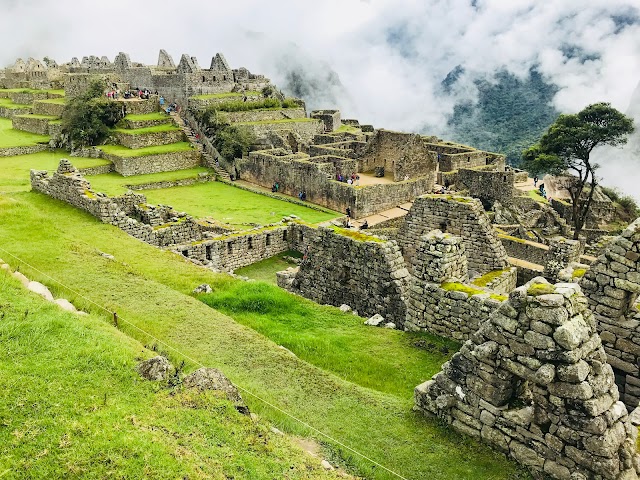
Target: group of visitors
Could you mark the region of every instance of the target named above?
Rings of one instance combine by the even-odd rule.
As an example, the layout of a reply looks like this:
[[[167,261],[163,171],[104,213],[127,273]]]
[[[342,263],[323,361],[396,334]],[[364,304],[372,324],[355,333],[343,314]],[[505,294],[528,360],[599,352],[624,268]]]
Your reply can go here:
[[[355,184],[357,187],[360,183],[360,178],[359,174],[353,173],[349,176],[350,175],[343,175],[339,173],[335,175],[337,181],[347,183],[351,185]]]
[[[271,189],[272,193],[277,193],[279,190],[280,186],[278,181],[275,181],[273,184]]]
[[[304,201],[306,201],[307,197],[306,191],[305,190],[301,190],[298,195],[299,200]]]
[[[167,107],[165,107],[166,101],[164,97],[160,95],[159,102],[160,108],[166,112],[168,114],[170,114],[173,110],[177,113],[181,112],[180,111],[180,107],[174,102],[170,103]]]
[[[110,90],[106,94],[107,98],[110,99],[116,100],[120,98],[127,99],[134,99],[136,98],[146,100],[150,98],[151,92],[147,89],[140,89],[136,88],[129,90],[127,90],[123,93],[118,89],[116,84],[113,84]],[[157,96],[157,91],[155,93]]]

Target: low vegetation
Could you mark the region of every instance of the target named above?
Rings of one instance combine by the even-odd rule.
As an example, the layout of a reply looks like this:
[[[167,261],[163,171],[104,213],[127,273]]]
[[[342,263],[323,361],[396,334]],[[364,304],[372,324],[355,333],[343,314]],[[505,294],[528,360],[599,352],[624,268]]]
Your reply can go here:
[[[620,218],[623,222],[631,222],[636,218],[640,217],[640,207],[636,201],[632,196],[623,194],[619,189],[606,187],[602,186],[601,189],[614,203],[616,207],[616,216]]]
[[[196,167],[196,168],[134,176],[125,177],[117,173],[111,173],[88,176],[85,178],[91,183],[93,190],[112,196],[122,195],[128,190],[130,186],[163,182],[168,182],[191,178],[195,178],[200,174],[211,174],[213,170],[203,167]],[[76,157],[70,160],[76,166]]]
[[[255,263],[246,267],[241,268],[235,271],[236,274],[247,277],[254,280],[257,280],[274,285],[277,285],[276,276],[276,272],[285,270],[290,267],[294,267],[297,265],[293,262],[285,259],[285,257],[300,258],[303,256],[300,252],[292,251],[288,251],[275,256]]]
[[[119,133],[130,135],[141,135],[153,133],[158,133],[180,131],[180,128],[175,125],[171,123],[164,124],[148,127],[134,129],[130,129],[120,128],[114,129],[114,132]]]
[[[95,79],[85,93],[72,99],[66,104],[62,117],[63,132],[68,136],[69,146],[75,148],[101,144],[108,136],[110,131],[123,117],[121,105],[117,102],[110,101],[103,96],[104,90],[101,80]]]
[[[30,146],[49,142],[49,137],[45,135],[40,135],[13,129],[12,123],[10,119],[0,118],[0,148],[4,148]]]
[[[299,479],[338,478],[334,473],[326,472],[317,460],[305,455],[282,436],[272,433],[264,423],[257,423],[238,413],[226,399],[217,392],[202,393],[142,380],[135,371],[137,360],[155,355],[140,344],[95,316],[83,317],[65,312],[24,289],[0,270],[0,340],[0,475],[7,478],[108,478],[117,473],[118,478],[295,478]]]
[[[194,148],[189,142],[178,142],[176,143],[147,147],[136,149],[132,149],[119,145],[103,145],[99,148],[106,153],[121,157],[130,158],[179,152],[190,151]]]

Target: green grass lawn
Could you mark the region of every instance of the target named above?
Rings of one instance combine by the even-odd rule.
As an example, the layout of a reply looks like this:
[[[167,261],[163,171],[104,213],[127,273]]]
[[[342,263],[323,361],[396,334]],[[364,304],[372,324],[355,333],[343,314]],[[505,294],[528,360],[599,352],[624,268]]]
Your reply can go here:
[[[124,120],[137,121],[144,121],[163,120],[170,121],[172,118],[163,112],[154,112],[147,114],[127,114],[124,118]]]
[[[314,224],[329,220],[338,216],[338,213],[327,213],[237,188],[220,182],[209,182],[190,186],[145,191],[150,203],[170,205],[180,211],[184,211],[196,217],[212,217],[219,221],[235,225],[239,225],[252,223],[261,225],[278,222],[285,216],[292,214],[296,215],[306,222]]]
[[[0,170],[2,179],[0,183],[0,192],[17,191],[30,190],[30,169],[43,170],[56,170],[62,158],[67,158],[78,168],[86,168],[110,164],[109,160],[77,157],[70,157],[68,152],[61,150],[54,151],[46,151],[28,155],[8,157],[0,157]]]
[[[62,98],[55,98],[36,101],[39,103],[44,103],[60,105],[64,105],[66,104],[66,100],[63,96]]]
[[[197,177],[198,173],[212,173],[212,170],[204,167],[197,167],[195,168],[175,171],[125,177],[117,173],[112,173],[88,176],[86,177],[95,191],[105,193],[111,196],[116,196],[125,193],[128,189],[126,185],[136,185],[168,181],[173,181],[181,179]],[[75,163],[75,159],[71,159],[72,163]]]
[[[189,142],[178,142],[172,144],[133,149],[118,145],[103,145],[98,148],[108,154],[112,154],[121,157],[128,158],[132,158],[144,156],[161,154],[187,151],[191,151],[193,147]]]
[[[251,96],[262,95],[261,92],[253,91],[248,91],[243,93],[235,92],[226,92],[222,93],[210,94],[198,95],[191,98],[198,99],[203,99],[224,98],[243,97],[244,95]]]
[[[149,127],[134,129],[124,129],[120,128],[113,130],[117,133],[121,133],[129,135],[141,135],[151,133],[157,133],[173,131],[180,131],[181,129],[172,123],[163,124]]]
[[[283,259],[284,256],[288,256],[297,258],[301,258],[302,254],[300,252],[292,251],[288,251],[234,271],[239,275],[245,276],[252,279],[262,281],[273,285],[277,285],[276,276],[276,272],[285,270],[290,267],[296,267],[295,263],[289,262]]]
[[[14,147],[29,146],[41,143],[47,143],[49,140],[49,136],[35,134],[13,129],[11,119],[0,118],[0,148]]]
[[[539,203],[549,203],[548,200],[543,197],[540,193],[539,189],[532,189],[527,192],[528,196],[533,199],[537,201]]]
[[[78,293],[64,292],[69,299],[91,311],[96,311],[79,294],[118,312],[124,332],[147,345],[153,345],[155,340],[133,327],[140,328],[208,366],[219,367],[237,384],[298,417],[410,479],[508,479],[523,478],[513,464],[484,446],[412,411],[411,388],[430,376],[444,356],[416,348],[403,332],[365,327],[360,320],[329,307],[320,307],[262,283],[251,285],[199,268],[178,255],[144,244],[72,207],[36,193],[23,192],[0,196],[0,247],[21,257],[40,271],[53,276]],[[274,335],[290,330],[292,350],[300,357],[318,355],[319,345],[325,344],[326,355],[339,360],[343,348],[360,350],[357,359],[348,364],[338,362],[328,369],[343,370],[339,376],[355,379],[352,383],[280,349],[267,337],[237,322],[268,320],[262,328]],[[251,408],[283,429],[297,434],[310,435],[308,429],[249,395],[244,394]],[[343,462],[366,478],[389,479],[394,477],[332,443],[331,448]],[[209,283],[214,287],[218,302],[233,313],[232,319],[188,295],[200,283]],[[42,274],[23,264],[20,269],[31,277],[49,284],[56,292],[64,289]],[[389,365],[380,371],[368,368],[367,359],[377,356],[378,365]],[[295,326],[303,324],[303,317],[310,327],[295,341]],[[392,393],[384,392],[394,383],[405,385]],[[291,321],[280,309],[292,307]],[[107,260],[100,252],[112,253],[116,260]],[[182,355],[174,353],[173,358],[179,361]],[[5,173],[0,170],[0,185]],[[368,381],[371,388],[360,386]],[[218,421],[214,414],[209,421]],[[8,254],[0,252],[5,261]],[[90,435],[84,442],[92,443]]]
[[[275,124],[299,123],[308,122],[317,122],[317,119],[309,118],[297,118],[295,119],[288,119],[272,120],[268,120],[248,122],[239,122],[234,125],[252,125]]]
[[[24,115],[19,115],[16,117],[25,118],[40,119],[44,120],[55,121],[60,119],[60,117],[47,115],[37,114],[26,114]]]
[[[33,105],[16,104],[9,98],[0,98],[0,107],[4,108],[13,109],[18,109],[31,108],[32,106]]]
[[[296,478],[300,479],[337,478],[335,473],[326,472],[319,463],[292,446],[287,438],[271,433],[267,424],[254,422],[241,414],[219,393],[170,388],[166,384],[142,380],[134,370],[138,359],[156,355],[131,338],[94,316],[82,317],[65,312],[24,289],[4,271],[0,271],[0,341],[0,475],[4,478],[141,478]]]
[[[351,125],[343,124],[335,131],[340,132],[345,132],[354,134],[358,134],[362,133],[361,129]]]

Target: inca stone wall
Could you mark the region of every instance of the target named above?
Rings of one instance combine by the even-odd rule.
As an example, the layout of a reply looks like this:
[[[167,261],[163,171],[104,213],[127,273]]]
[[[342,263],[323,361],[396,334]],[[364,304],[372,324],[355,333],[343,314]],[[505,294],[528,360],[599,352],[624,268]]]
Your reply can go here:
[[[163,247],[202,240],[202,229],[191,217],[174,211],[167,207],[159,207],[146,204],[146,196],[139,194],[126,194],[120,197],[112,197],[92,191],[90,184],[76,168],[67,160],[63,159],[53,177],[49,177],[48,172],[31,170],[31,183],[32,189],[75,206],[91,214],[103,222],[116,226],[132,236],[155,246]]]
[[[640,291],[640,218],[623,231],[622,235],[613,241],[584,275],[580,283],[589,301],[590,306],[598,323],[598,328],[611,365],[616,373],[616,379],[624,401],[631,408],[635,408],[640,401],[640,313],[637,302]]]
[[[43,135],[49,135],[49,121],[52,119],[43,118],[30,115],[17,115],[12,118],[12,127],[15,129],[22,130],[33,133]]]
[[[515,175],[513,171],[496,171],[474,170],[463,168],[459,168],[455,185],[457,190],[468,190],[470,196],[480,199],[486,209],[491,209],[496,201],[507,204],[514,195],[514,177]]]
[[[164,145],[186,141],[184,133],[180,130],[174,130],[176,131],[153,132],[142,134],[134,133],[116,132],[116,137],[119,144],[128,148],[135,149],[143,148],[147,147]]]
[[[44,144],[37,145],[18,147],[10,147],[0,148],[0,157],[19,156],[37,153],[44,151],[48,149],[48,145]]]
[[[538,474],[561,480],[612,479],[636,479],[640,464],[636,451],[637,429],[630,423],[625,405],[620,401],[612,370],[596,330],[596,323],[577,284],[548,284],[543,278],[512,291],[508,301],[502,304],[433,379],[417,387],[415,391],[416,409],[430,415],[436,415],[462,433],[476,437],[502,451]]]
[[[291,291],[322,304],[338,305],[347,304],[361,316],[368,317],[378,314],[382,315],[387,322],[395,323],[398,328],[403,328],[406,310],[404,300],[409,275],[405,267],[398,245],[394,242],[384,241],[360,233],[361,238],[350,238],[350,231],[341,234],[330,229],[321,227],[313,236],[304,250],[306,256],[290,287]]]
[[[563,239],[557,240],[551,240],[545,260],[544,267],[544,277],[553,282],[558,281],[558,273],[572,263],[578,262],[584,250],[582,243],[576,240]]]
[[[201,155],[194,149],[194,150],[136,157],[122,157],[112,154],[104,153],[103,157],[111,161],[114,166],[114,170],[124,176],[140,175],[145,174],[179,170],[193,168],[200,165],[202,161]]]
[[[469,269],[472,278],[476,274],[483,274],[490,271],[503,269],[508,266],[508,260],[506,252],[502,244],[499,240],[479,200],[466,197],[460,197],[448,195],[424,195],[416,198],[398,234],[398,239],[407,263],[411,264],[416,254],[416,247],[423,235],[433,230],[439,230],[459,236],[463,238],[465,245]]]

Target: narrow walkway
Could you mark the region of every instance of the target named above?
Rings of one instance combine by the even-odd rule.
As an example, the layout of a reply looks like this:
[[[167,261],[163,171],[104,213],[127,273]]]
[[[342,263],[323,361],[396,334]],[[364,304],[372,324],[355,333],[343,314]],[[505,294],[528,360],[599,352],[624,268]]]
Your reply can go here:
[[[538,272],[544,272],[544,266],[530,262],[520,259],[513,257],[508,257],[509,263],[513,266],[525,268]]]
[[[223,181],[227,182],[231,181],[230,175],[222,168],[215,161],[209,153],[207,153],[202,144],[196,136],[193,130],[177,112],[173,111],[169,113],[175,123],[183,132],[186,136],[188,140],[200,153],[207,161],[207,163]]]

